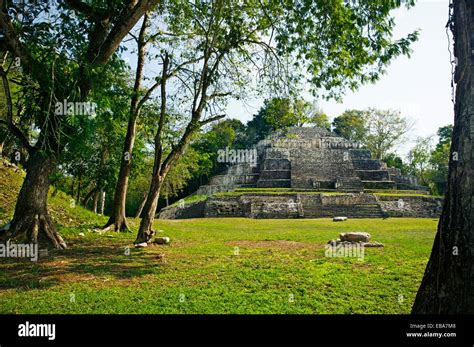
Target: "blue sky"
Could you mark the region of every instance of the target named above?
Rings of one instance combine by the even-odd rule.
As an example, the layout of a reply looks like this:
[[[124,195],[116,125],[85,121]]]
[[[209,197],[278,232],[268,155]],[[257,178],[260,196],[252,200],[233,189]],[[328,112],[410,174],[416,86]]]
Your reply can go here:
[[[357,92],[348,93],[340,104],[334,101],[319,101],[318,104],[331,119],[339,115],[346,109],[364,109],[368,107],[399,109],[403,115],[414,120],[415,124],[405,144],[398,149],[400,153],[405,154],[416,137],[435,134],[439,127],[453,123],[453,105],[451,99],[451,68],[448,47],[448,40],[445,27],[448,17],[448,0],[419,0],[416,6],[410,10],[400,9],[394,12],[397,25],[395,32],[395,37],[400,37],[416,29],[420,29],[420,36],[418,41],[412,46],[413,50],[411,58],[401,57],[393,61],[386,73],[377,83],[361,87]],[[229,103],[227,110],[228,116],[245,121],[249,120],[262,104],[262,99],[246,100],[246,105],[236,101]],[[313,99],[308,95],[306,99],[313,102]]]

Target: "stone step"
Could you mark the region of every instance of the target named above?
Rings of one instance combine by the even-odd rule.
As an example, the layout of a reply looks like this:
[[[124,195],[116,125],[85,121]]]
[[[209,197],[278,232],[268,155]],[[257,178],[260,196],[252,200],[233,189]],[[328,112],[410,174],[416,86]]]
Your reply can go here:
[[[266,180],[285,179],[290,179],[291,177],[291,171],[289,170],[263,170],[260,175],[260,179],[262,180]]]
[[[385,168],[383,162],[379,160],[373,159],[353,159],[352,162],[354,169],[359,170],[380,170]]]
[[[265,180],[259,179],[257,183],[257,187],[260,188],[290,188],[291,186],[291,180],[289,179],[277,179]]]
[[[397,185],[396,182],[392,181],[378,181],[362,180],[362,182],[364,189],[393,189],[393,190],[397,189]]]
[[[256,188],[257,186],[256,184],[252,184],[248,183],[249,184],[236,184],[235,187],[238,188]]]
[[[389,181],[390,178],[387,170],[355,170],[355,173],[359,176],[362,181]]]
[[[339,205],[311,206],[310,207],[306,206],[303,209],[304,218],[305,217],[309,218],[314,217],[327,217],[342,216],[346,216],[350,218],[381,218],[385,216],[379,205],[375,204],[356,204],[354,205],[347,205],[343,206]]]

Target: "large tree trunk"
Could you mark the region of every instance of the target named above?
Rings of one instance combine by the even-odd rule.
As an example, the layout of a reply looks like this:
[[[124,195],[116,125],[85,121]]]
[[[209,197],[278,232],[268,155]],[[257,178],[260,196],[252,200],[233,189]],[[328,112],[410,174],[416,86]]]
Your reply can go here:
[[[78,181],[77,194],[76,199],[78,205],[80,203],[82,187],[82,174],[83,173],[79,174]],[[74,197],[73,195],[72,197]]]
[[[141,203],[140,204],[136,214],[136,218],[140,217],[142,213],[143,209],[147,199],[147,195],[144,195],[144,196]]]
[[[455,54],[458,60],[455,77],[457,85],[455,108],[455,120],[451,150],[448,183],[443,210],[433,248],[424,276],[413,306],[412,313],[445,314],[474,314],[474,150],[472,141],[474,136],[474,98],[472,84],[472,79],[474,72],[473,54],[474,30],[474,3],[470,0],[454,0],[454,22]]]
[[[30,156],[27,168],[27,173],[18,197],[13,218],[7,231],[3,237],[6,240],[10,239],[19,242],[47,244],[59,249],[66,249],[66,244],[58,233],[47,209],[47,200],[50,181],[49,177],[55,168],[55,163],[52,157],[44,155],[39,151],[35,150]]]
[[[86,209],[90,200],[91,200],[97,189],[97,187],[94,187],[87,193],[82,202],[82,204]]]
[[[141,87],[145,62],[146,48],[146,31],[148,23],[148,16],[145,14],[137,42],[138,47],[137,66],[133,91],[133,95],[131,99],[130,110],[130,114],[125,141],[123,153],[119,175],[114,196],[114,201],[110,218],[104,228],[109,228],[113,226],[115,231],[129,230],[126,220],[126,213],[125,209],[126,203],[126,197],[131,166],[132,155],[136,134],[136,125],[140,107],[139,94]]]
[[[131,158],[136,135],[136,116],[131,116],[129,120],[127,132],[124,147],[120,170],[114,196],[114,200],[110,217],[104,228],[110,228],[113,226],[114,231],[121,231],[128,230],[126,219],[126,197],[128,186],[129,177],[131,169]]]
[[[100,190],[97,190],[94,196],[93,203],[93,212],[97,214],[98,204],[98,197],[99,199]]]
[[[141,220],[138,234],[135,242],[136,244],[145,242],[149,242],[155,233],[155,232],[152,228],[152,223],[153,223],[156,212],[159,196],[162,185],[164,179],[158,175],[153,176],[149,191],[145,205],[143,210],[141,214],[142,219]]]
[[[100,215],[104,215],[105,205],[105,198],[106,192],[102,189],[101,188],[100,199],[101,199],[100,202]]]

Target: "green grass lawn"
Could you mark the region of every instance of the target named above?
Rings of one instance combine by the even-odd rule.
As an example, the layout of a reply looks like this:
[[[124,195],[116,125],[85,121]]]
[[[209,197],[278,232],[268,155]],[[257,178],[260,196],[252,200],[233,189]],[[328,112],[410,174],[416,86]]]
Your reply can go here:
[[[71,249],[53,252],[36,263],[27,260],[0,259],[0,313],[193,313],[282,314],[286,313],[321,314],[409,313],[430,252],[438,220],[405,218],[377,219],[353,219],[338,224],[328,219],[258,220],[238,218],[217,219],[206,219],[155,221],[155,228],[162,231],[157,235],[171,237],[173,243],[168,246],[151,246],[145,249],[130,248],[130,254],[126,255],[126,249],[134,240],[135,233],[94,233],[92,224],[77,223],[60,229]],[[365,248],[364,261],[347,257],[331,258],[325,257],[325,244],[345,231],[365,231],[372,234],[372,239],[386,244],[384,248]],[[133,230],[137,229],[138,220],[130,220]],[[87,223],[105,222],[103,216]]]

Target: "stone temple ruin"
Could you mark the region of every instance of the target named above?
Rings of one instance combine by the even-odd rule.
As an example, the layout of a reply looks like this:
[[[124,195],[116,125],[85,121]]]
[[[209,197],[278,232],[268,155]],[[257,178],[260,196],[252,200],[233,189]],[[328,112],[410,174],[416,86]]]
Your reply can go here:
[[[241,162],[231,166],[223,174],[212,177],[208,185],[201,186],[194,194],[209,197],[198,202],[164,208],[160,214],[160,218],[224,217],[224,216],[262,218],[307,218],[330,217],[341,215],[349,217],[369,218],[405,216],[409,217],[436,217],[440,214],[442,202],[440,198],[430,196],[426,187],[420,186],[414,177],[402,175],[398,169],[390,168],[380,160],[372,158],[370,151],[360,148],[359,144],[352,142],[324,129],[318,128],[299,127],[289,129],[284,133],[274,134],[258,143],[256,149],[257,158],[256,163]]]

